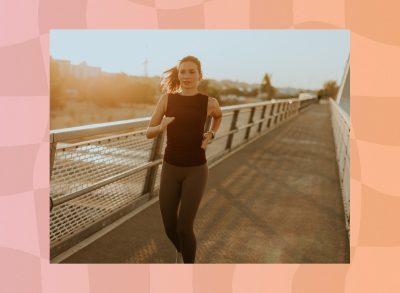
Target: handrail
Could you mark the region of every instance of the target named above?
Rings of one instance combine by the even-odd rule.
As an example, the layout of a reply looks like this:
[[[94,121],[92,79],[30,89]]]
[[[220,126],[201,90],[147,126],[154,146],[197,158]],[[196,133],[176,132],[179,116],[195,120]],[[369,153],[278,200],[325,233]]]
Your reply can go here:
[[[92,124],[81,126],[51,130],[50,133],[50,142],[55,143],[90,136],[100,135],[101,134],[141,128],[147,126],[149,122],[151,117],[142,117],[144,118],[139,118],[109,122],[102,123]],[[221,112],[230,112],[236,110],[247,109],[259,106],[276,104],[287,103],[291,103],[297,100],[303,101],[313,99],[311,98],[302,98],[296,99],[282,99],[271,101],[267,101],[256,103],[252,103],[237,105],[221,107]]]
[[[150,117],[146,117],[142,118],[137,118],[133,119],[110,122],[93,124],[75,127],[59,129],[50,131],[50,142],[59,142],[83,137],[91,135],[96,135],[106,133],[116,132],[129,129],[136,129],[140,127],[146,127],[149,121],[150,121]]]

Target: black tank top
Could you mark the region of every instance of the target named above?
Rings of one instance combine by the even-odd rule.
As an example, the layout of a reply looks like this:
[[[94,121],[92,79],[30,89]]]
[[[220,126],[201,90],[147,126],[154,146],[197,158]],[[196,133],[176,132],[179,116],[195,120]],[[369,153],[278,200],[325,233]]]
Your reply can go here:
[[[192,96],[184,96],[180,94],[169,94],[166,113],[166,116],[171,117],[175,117],[175,120],[167,126],[167,144],[164,155],[164,160],[168,163],[177,166],[192,166],[201,165],[207,162],[205,152],[201,147],[205,124],[207,117],[208,96],[199,93]]]

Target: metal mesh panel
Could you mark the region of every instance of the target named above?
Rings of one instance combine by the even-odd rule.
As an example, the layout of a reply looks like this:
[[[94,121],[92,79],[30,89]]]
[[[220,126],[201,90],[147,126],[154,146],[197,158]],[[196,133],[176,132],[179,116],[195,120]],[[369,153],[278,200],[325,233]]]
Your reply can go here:
[[[251,109],[244,109],[239,112],[237,123],[236,125],[239,127],[245,125],[249,123],[249,121],[251,113]]]
[[[349,232],[350,204],[350,199],[349,195],[350,189],[349,175],[350,171],[350,157],[349,134],[349,123],[344,116],[345,114],[340,112],[342,111],[337,104],[331,100],[330,103],[332,124],[335,144],[336,154],[338,165],[340,178],[340,182],[342,190],[343,201],[345,210],[346,220],[346,227]]]
[[[224,113],[223,116],[221,123],[221,124],[218,131],[218,135],[221,135],[225,133],[229,132],[231,125],[233,117],[233,112],[228,112],[230,113]]]
[[[348,230],[350,229],[349,225],[350,217],[350,165],[346,163],[345,167],[343,181],[342,188],[343,196],[343,200],[346,218],[346,226]]]
[[[261,131],[264,131],[270,128],[271,126],[272,121],[270,121],[272,118],[266,114],[266,115],[263,122]]]
[[[260,107],[256,107],[253,117],[253,121],[255,122],[260,119],[262,112],[263,107],[262,106]],[[259,125],[258,123],[256,124],[250,128],[249,137],[250,138],[254,137],[258,132],[257,133]]]
[[[51,242],[59,240],[73,234],[77,231],[106,216],[116,210],[131,202],[142,194],[143,186],[146,174],[146,169],[109,184],[65,203],[55,207],[51,213],[50,237]]]
[[[278,125],[279,114],[274,114],[274,115],[271,122],[271,126],[276,127],[274,126]]]
[[[245,136],[246,132],[246,129],[243,129],[241,130],[236,133],[235,134],[233,138],[232,144],[232,148],[233,148],[243,143],[244,141]]]
[[[244,110],[240,110],[239,114],[238,114],[236,126],[239,128],[249,123],[249,121],[251,113],[251,109],[242,109]],[[246,128],[244,129],[242,129],[235,133],[233,139],[232,143],[232,147],[234,147],[242,143],[244,140],[246,133]]]
[[[332,119],[333,129],[335,140],[336,150],[339,168],[340,177],[343,178],[343,174],[345,166],[345,162],[348,155],[348,128],[345,123],[343,119],[337,109],[335,109],[335,106],[332,106]]]
[[[260,107],[256,107],[256,109],[254,113],[254,117],[253,115],[254,120],[256,120],[260,119],[262,114],[263,106],[258,106]]]
[[[109,177],[120,173],[141,165],[149,161],[150,152],[153,141],[146,139],[143,132],[139,133],[134,133],[95,140],[84,143],[73,144],[67,147],[58,148],[56,152],[51,183],[51,195],[53,199],[57,199],[76,191],[81,190]]]
[[[250,128],[249,137],[250,138],[255,137],[253,136],[257,135],[258,131],[257,133],[258,129],[258,124],[255,125]]]
[[[207,158],[217,155],[218,153],[222,153],[225,150],[228,138],[228,136],[227,136],[217,139],[210,144],[207,148]]]
[[[268,122],[271,118],[270,117],[271,107],[274,105],[268,105],[266,109],[265,116],[264,114],[264,119],[261,131],[263,131],[267,129],[268,129]]]

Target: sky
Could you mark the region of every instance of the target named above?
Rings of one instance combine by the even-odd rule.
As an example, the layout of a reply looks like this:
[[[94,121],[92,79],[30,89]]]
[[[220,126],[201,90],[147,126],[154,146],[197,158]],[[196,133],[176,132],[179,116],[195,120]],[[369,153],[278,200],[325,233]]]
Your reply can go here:
[[[350,52],[350,30],[51,30],[50,37],[50,53],[53,58],[70,60],[74,65],[86,61],[89,65],[101,67],[104,72],[123,72],[130,75],[144,75],[144,60],[148,59],[148,76],[161,75],[163,71],[177,64],[177,61],[187,55],[193,55],[200,59],[202,65],[203,77],[217,80],[228,79],[242,81],[250,83],[260,83],[265,73],[270,74],[273,87],[291,87],[307,89],[317,89],[322,87],[324,82],[328,80],[335,80],[340,84],[344,71],[346,62]]]

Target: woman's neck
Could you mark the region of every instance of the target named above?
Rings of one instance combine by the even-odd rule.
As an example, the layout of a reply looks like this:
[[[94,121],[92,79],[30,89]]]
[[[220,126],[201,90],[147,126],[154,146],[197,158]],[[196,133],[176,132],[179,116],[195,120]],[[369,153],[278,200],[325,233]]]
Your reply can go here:
[[[199,92],[197,88],[193,88],[195,89],[182,89],[179,93],[184,96],[190,96],[198,94]]]

